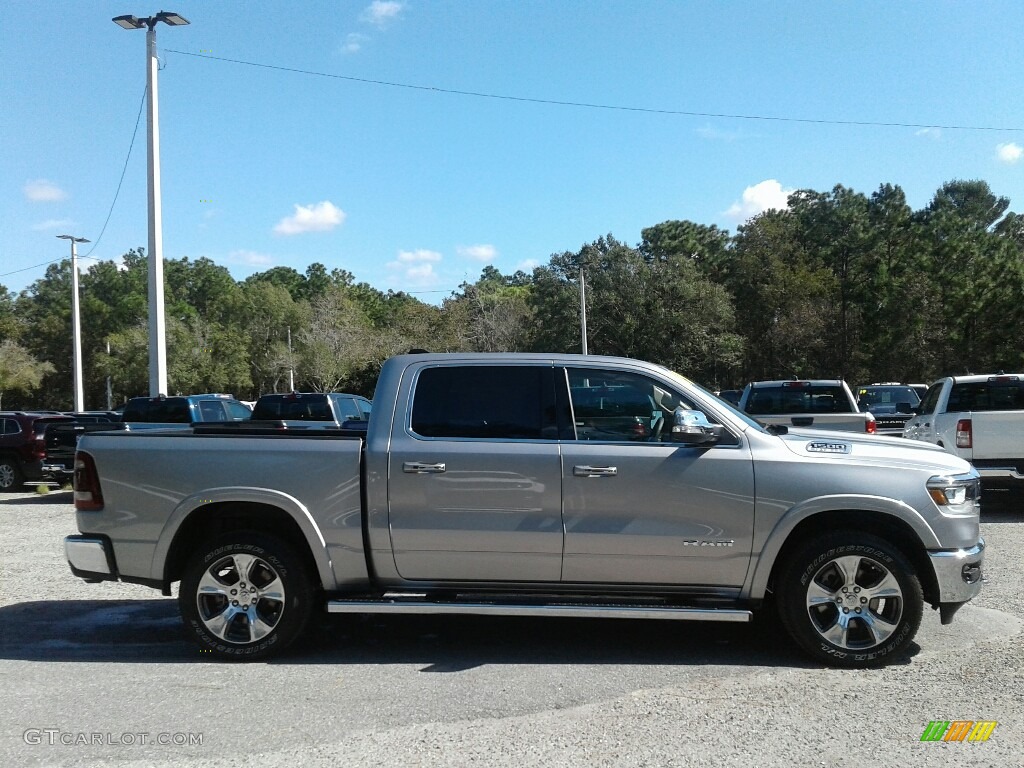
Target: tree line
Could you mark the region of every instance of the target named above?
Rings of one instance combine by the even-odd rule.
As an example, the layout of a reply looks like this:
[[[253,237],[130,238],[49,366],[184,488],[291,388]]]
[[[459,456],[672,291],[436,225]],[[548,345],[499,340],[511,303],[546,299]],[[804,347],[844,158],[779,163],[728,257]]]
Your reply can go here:
[[[640,243],[631,246],[607,234],[573,252],[556,253],[530,273],[503,274],[491,265],[436,306],[406,293],[377,290],[345,271],[314,263],[303,272],[277,266],[239,281],[207,258],[164,261],[169,393],[230,392],[245,400],[287,388],[291,369],[297,390],[344,390],[371,396],[381,364],[388,356],[410,350],[580,352],[580,275],[585,278],[589,353],[635,357],[663,364],[711,388],[735,388],[750,380],[797,377],[841,377],[854,384],[872,381],[927,381],[944,374],[1024,369],[1024,219],[981,180],[944,183],[924,209],[912,210],[901,187],[885,183],[869,196],[840,185],[827,192],[794,191],[785,210],[770,210],[749,220],[734,232],[689,221],[667,221],[642,230]],[[0,408],[71,408],[71,262],[66,259],[17,295],[0,286]],[[101,262],[81,275],[82,354],[87,408],[106,407],[108,388],[114,403],[148,392],[147,260],[142,249],[133,249],[118,262]]]

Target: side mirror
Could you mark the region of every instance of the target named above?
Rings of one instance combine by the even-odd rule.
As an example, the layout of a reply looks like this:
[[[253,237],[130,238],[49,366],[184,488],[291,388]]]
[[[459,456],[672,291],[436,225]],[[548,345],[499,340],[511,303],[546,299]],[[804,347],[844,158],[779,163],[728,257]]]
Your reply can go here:
[[[673,414],[671,437],[672,442],[680,443],[686,445],[700,445],[709,446],[717,443],[721,440],[722,426],[711,424],[703,412],[696,410],[688,410],[681,407],[676,408]]]
[[[913,413],[913,408],[909,402],[898,402],[896,406],[896,411],[899,413]]]

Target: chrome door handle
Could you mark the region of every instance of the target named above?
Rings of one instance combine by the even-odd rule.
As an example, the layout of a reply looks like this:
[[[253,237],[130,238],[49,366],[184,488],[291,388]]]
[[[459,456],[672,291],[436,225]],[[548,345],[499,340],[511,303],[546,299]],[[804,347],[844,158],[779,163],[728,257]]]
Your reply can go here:
[[[612,466],[598,467],[583,465],[577,465],[573,467],[573,475],[579,477],[609,477],[617,475],[617,467]]]
[[[445,472],[446,468],[444,463],[437,463],[403,462],[403,472],[408,473],[418,474],[441,473]]]

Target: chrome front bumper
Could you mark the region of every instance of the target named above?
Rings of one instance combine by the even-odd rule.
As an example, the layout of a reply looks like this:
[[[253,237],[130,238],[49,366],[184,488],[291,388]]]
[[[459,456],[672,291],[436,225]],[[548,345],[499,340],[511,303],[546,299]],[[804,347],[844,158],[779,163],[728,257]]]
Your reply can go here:
[[[938,602],[941,604],[966,602],[979,594],[982,588],[982,566],[985,543],[982,537],[976,546],[966,549],[936,551],[928,553],[936,578],[938,589]]]

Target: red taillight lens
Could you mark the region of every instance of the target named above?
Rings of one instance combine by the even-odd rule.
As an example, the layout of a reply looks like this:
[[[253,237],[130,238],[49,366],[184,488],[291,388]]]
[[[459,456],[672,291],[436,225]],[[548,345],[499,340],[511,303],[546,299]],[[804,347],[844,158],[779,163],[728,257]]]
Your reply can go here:
[[[871,418],[866,421],[866,433],[873,434],[877,434],[877,424],[875,419]]]
[[[956,444],[958,448],[973,448],[972,419],[962,419],[957,421],[956,432]]]
[[[92,456],[88,453],[76,452],[73,480],[75,509],[79,511],[93,511],[102,509],[104,503],[97,470]]]
[[[37,437],[33,443],[32,451],[36,459],[45,459],[46,455],[46,443],[44,437]]]

